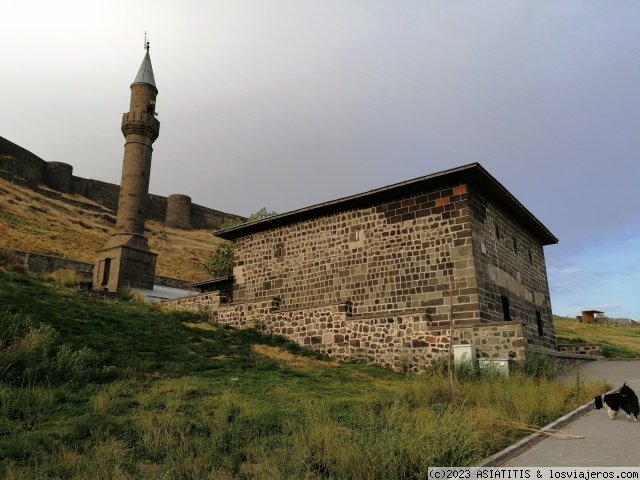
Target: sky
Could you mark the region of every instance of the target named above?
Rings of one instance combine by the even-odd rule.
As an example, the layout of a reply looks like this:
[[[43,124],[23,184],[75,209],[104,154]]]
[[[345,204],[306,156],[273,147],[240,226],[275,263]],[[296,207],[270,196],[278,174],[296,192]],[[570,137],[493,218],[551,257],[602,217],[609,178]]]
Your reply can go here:
[[[4,0],[0,8],[0,135],[46,160],[72,164],[74,175],[119,184],[124,140],[120,131],[121,115],[129,109],[129,89],[143,60],[146,31],[158,91],[157,108],[162,129],[154,147],[150,192],[158,195],[187,194],[194,203],[246,217],[263,207],[282,213],[478,161],[560,239],[559,244],[545,247],[553,313],[574,316],[584,309],[601,309],[610,317],[640,318],[640,1],[536,0],[418,0],[249,0],[25,1]]]

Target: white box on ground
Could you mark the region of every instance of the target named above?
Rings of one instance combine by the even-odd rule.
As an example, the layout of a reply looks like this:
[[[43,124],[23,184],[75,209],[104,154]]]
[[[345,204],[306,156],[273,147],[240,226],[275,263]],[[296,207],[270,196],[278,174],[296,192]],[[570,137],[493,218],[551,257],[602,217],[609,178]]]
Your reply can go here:
[[[477,359],[475,345],[471,344],[466,344],[462,345],[453,345],[454,353],[454,361],[456,364],[461,363],[469,363],[473,365],[473,367],[477,367]]]
[[[478,359],[480,370],[486,370],[501,374],[507,375],[508,376],[510,372],[512,359],[510,358],[485,357]]]

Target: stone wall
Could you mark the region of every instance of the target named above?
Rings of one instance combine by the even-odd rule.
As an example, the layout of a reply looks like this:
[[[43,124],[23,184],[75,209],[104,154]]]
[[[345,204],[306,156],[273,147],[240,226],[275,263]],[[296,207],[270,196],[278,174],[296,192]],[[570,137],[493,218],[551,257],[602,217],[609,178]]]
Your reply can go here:
[[[80,195],[116,212],[118,207],[119,185],[73,176],[73,166],[60,162],[47,162],[19,146],[5,139],[0,136],[0,177],[20,184],[35,189],[41,184],[62,193]],[[226,213],[199,205],[192,204],[188,217],[185,209],[179,210],[186,216],[182,217],[176,214],[176,209],[171,209],[168,204],[170,198],[149,194],[146,203],[147,219],[161,221],[172,227],[186,229],[219,229],[223,221],[228,218],[245,218],[235,215]],[[114,164],[114,168],[120,168],[122,164]],[[59,197],[60,201],[68,201],[63,197]],[[188,197],[180,195],[176,197]]]
[[[574,344],[558,344],[557,347],[560,352],[583,355],[602,356],[602,351],[600,343],[576,343]]]
[[[399,313],[392,315],[357,315],[352,313],[352,304],[348,302],[321,306],[298,310],[281,309],[279,299],[269,299],[253,302],[238,302],[223,305],[217,292],[209,292],[200,295],[164,302],[169,306],[176,309],[207,313],[210,319],[216,323],[241,328],[256,328],[266,333],[282,335],[304,346],[342,360],[359,361],[375,364],[398,371],[423,372],[439,359],[448,356],[450,336],[448,326],[432,324],[425,312]],[[523,325],[517,322],[498,322],[489,324],[456,325],[454,329],[454,344],[475,344],[478,357],[490,357],[520,359],[524,357],[525,343]]]
[[[480,319],[471,248],[471,225],[465,185],[455,184],[424,194],[415,194],[360,208],[293,223],[239,238],[236,243],[233,302],[279,297],[283,308],[294,310],[349,301],[353,303],[354,314],[374,314],[407,309],[420,309],[428,314],[430,322],[447,321],[450,285],[453,281],[454,318],[458,322],[478,323]]]
[[[482,321],[503,321],[510,318],[524,323],[527,337],[532,342],[552,349],[556,348],[555,330],[552,316],[543,246],[531,233],[503,210],[497,202],[483,194],[479,188],[471,186],[469,198],[472,216],[473,248],[477,277],[477,283],[480,305],[480,313]]]
[[[53,256],[17,250],[14,250],[16,258],[24,267],[28,272],[36,274],[44,274],[51,273],[57,270],[72,270],[77,272],[82,282],[91,282],[93,274],[94,264]],[[190,289],[190,282],[185,280],[169,278],[171,277],[156,276],[154,282],[157,285],[161,285],[183,289]]]

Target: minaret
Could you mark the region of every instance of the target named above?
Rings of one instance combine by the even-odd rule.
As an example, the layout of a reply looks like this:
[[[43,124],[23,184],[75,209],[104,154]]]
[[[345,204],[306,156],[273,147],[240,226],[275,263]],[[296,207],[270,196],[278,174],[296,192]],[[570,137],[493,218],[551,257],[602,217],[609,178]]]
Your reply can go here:
[[[125,138],[124,157],[115,231],[111,235],[102,250],[98,251],[93,276],[93,289],[114,292],[123,287],[153,289],[155,273],[156,254],[151,252],[144,234],[144,230],[152,154],[152,143],[158,138],[160,123],[155,117],[155,103],[158,92],[155,83],[149,52],[149,42],[145,42],[146,53],[139,71],[131,87],[130,112],[123,114],[121,130]]]

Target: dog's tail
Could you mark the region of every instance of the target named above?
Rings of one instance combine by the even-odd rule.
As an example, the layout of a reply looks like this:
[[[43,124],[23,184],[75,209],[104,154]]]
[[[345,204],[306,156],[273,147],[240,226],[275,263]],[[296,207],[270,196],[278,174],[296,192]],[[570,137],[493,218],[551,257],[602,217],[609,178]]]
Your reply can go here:
[[[619,392],[622,395],[631,396],[635,396],[635,392],[625,383],[620,387]]]

